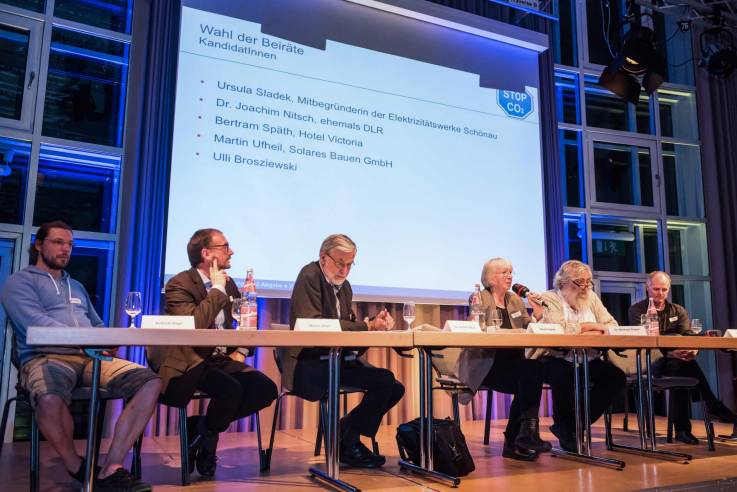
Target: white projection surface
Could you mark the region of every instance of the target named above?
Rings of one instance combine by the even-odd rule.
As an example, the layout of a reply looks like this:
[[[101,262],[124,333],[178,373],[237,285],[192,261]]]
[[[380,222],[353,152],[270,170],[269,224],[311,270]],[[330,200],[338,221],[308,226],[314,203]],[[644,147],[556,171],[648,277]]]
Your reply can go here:
[[[327,234],[346,232],[358,245],[356,265],[349,277],[357,299],[394,300],[413,298],[420,301],[455,303],[466,300],[486,260],[500,255],[513,261],[516,280],[537,291],[546,287],[545,233],[537,79],[514,92],[480,85],[480,74],[370,47],[381,43],[382,31],[359,33],[367,42],[349,44],[326,38],[320,48],[266,32],[259,22],[188,7],[182,6],[167,230],[165,278],[189,268],[185,245],[196,228],[213,227],[222,230],[234,251],[230,275],[241,280],[248,266],[253,267],[260,295],[287,296],[301,267],[317,259],[319,246]],[[450,36],[481,52],[505,48],[504,43],[360,5],[343,7],[394,27],[411,26],[424,37],[413,50],[434,49],[425,39],[448,45],[442,38]],[[310,20],[291,21],[300,36],[309,35]],[[493,72],[512,74],[514,65],[494,67]]]

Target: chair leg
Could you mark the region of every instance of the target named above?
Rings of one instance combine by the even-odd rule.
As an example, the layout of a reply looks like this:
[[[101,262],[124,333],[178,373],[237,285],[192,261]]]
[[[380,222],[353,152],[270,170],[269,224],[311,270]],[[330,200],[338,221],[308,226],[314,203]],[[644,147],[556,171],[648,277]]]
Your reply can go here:
[[[17,396],[12,398],[8,399],[5,403],[2,416],[2,420],[0,422],[0,457],[2,454],[2,448],[6,430],[7,422],[9,415],[10,406],[13,402],[17,400]]]
[[[281,400],[284,395],[280,394],[276,401],[273,420],[272,423],[271,433],[269,442],[269,446],[265,453],[265,459],[264,457],[263,467],[261,471],[265,471],[270,469],[270,465],[273,449],[276,429],[279,416],[280,406]]]
[[[104,424],[107,405],[106,401],[103,400],[98,402],[98,418],[96,430],[95,441],[95,463],[100,463],[99,457],[100,451],[101,442]]]
[[[708,446],[709,451],[715,451],[714,440],[714,431],[709,412],[708,407],[700,391],[696,390],[699,396],[702,403],[702,410],[704,423],[707,436]]]
[[[318,427],[316,439],[314,452],[314,456],[319,456],[321,452],[321,448],[324,437],[327,441],[327,437],[324,433],[324,429],[326,409],[326,403],[322,400],[320,400],[319,405],[319,412]]]
[[[30,468],[30,492],[38,492],[40,483],[40,434],[35,416],[32,410],[31,415],[31,445]]]
[[[612,418],[611,407],[608,407],[604,414],[605,432],[605,442],[607,450],[613,450],[612,443],[613,445],[612,436]]]
[[[484,445],[488,445],[490,440],[490,425],[492,413],[492,409],[491,406],[493,398],[493,392],[490,388],[486,393],[486,408],[485,412],[484,435]]]
[[[259,458],[259,463],[260,471],[265,470],[265,451],[263,450],[261,434],[260,421],[260,416],[258,410],[254,415],[257,437],[258,452]]]
[[[625,412],[623,420],[623,431],[628,433],[629,429],[629,397],[630,387],[625,388],[624,397],[624,406]]]
[[[179,426],[180,442],[181,482],[182,486],[187,486],[190,484],[189,467],[188,441],[187,416],[185,407],[179,407]]]
[[[667,426],[666,443],[673,443],[673,429],[674,425],[673,418],[673,407],[675,398],[674,398],[669,389],[665,393],[666,400],[667,418]]]
[[[378,444],[374,436],[371,437],[372,446],[372,450],[374,454],[379,455],[380,453]]]
[[[457,392],[452,392],[453,417],[456,425],[460,430],[461,425],[460,424],[460,418],[459,401]]]

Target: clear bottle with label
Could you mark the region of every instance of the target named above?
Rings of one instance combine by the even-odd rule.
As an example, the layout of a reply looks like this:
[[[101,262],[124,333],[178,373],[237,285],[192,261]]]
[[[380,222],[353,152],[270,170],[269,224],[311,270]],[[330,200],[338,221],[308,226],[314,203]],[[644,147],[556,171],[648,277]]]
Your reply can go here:
[[[649,298],[649,302],[648,307],[646,313],[646,327],[648,331],[648,335],[653,336],[658,336],[660,332],[659,318],[657,310],[655,306],[653,298]]]
[[[485,314],[483,309],[481,293],[480,284],[475,284],[474,291],[471,295],[469,299],[469,306],[470,310],[471,320],[478,322],[481,329],[485,330],[486,326],[485,319]]]
[[[241,294],[245,304],[241,311],[240,329],[244,330],[258,330],[258,311],[256,290],[256,286],[253,274],[253,268],[248,267],[247,272],[246,279],[241,290]]]

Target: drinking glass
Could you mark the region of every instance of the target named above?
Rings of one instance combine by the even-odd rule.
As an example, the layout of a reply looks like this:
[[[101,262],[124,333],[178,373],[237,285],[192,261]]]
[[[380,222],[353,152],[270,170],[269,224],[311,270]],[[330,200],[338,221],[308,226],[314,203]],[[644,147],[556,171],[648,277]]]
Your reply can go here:
[[[242,316],[247,308],[246,304],[245,299],[241,298],[237,298],[232,301],[231,306],[231,312],[235,325],[235,330],[245,328],[241,326],[242,322]]]
[[[564,321],[563,325],[564,333],[567,334],[580,334],[580,326],[578,322],[572,321]]]
[[[720,337],[723,335],[722,334],[721,330],[717,329],[710,329],[706,331],[705,334],[708,337]]]
[[[691,319],[690,326],[690,330],[693,335],[697,335],[701,333],[703,328],[702,329],[702,324],[700,319]]]
[[[640,325],[647,328],[648,324],[648,321],[647,314],[641,314],[640,317]]]
[[[133,291],[126,294],[124,309],[130,318],[130,328],[135,328],[134,320],[142,311],[142,297],[141,292]]]
[[[502,323],[502,319],[497,309],[491,309],[490,314],[487,325],[487,332],[494,332],[500,329]]]
[[[404,303],[403,308],[403,318],[407,325],[407,329],[411,331],[411,326],[416,318],[416,307],[414,302],[409,301]]]

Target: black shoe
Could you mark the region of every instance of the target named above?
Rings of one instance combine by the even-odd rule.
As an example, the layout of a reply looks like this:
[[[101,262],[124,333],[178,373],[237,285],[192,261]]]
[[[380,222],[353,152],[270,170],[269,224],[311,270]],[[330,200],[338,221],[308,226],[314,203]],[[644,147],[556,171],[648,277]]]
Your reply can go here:
[[[217,464],[217,456],[216,454],[219,437],[218,433],[207,431],[202,438],[202,443],[197,454],[196,463],[197,470],[200,475],[204,477],[212,477],[214,476]]]
[[[578,453],[576,434],[565,430],[558,427],[555,424],[550,427],[550,431],[558,438],[560,446],[563,450],[573,453]]]
[[[526,461],[529,462],[534,461],[539,457],[538,453],[532,450],[528,449],[519,448],[513,443],[505,439],[503,449],[502,456],[506,458],[522,461]]]
[[[682,442],[686,444],[694,445],[699,444],[699,439],[694,436],[690,431],[677,431],[675,434],[675,440]]]
[[[152,486],[133,477],[128,471],[123,468],[118,468],[114,473],[104,478],[96,478],[94,484],[94,490],[101,492],[151,492]]]
[[[359,440],[357,445],[363,449],[366,454],[370,455],[379,467],[385,465],[386,459],[383,455],[375,453],[372,451]]]
[[[339,453],[339,461],[344,464],[352,467],[361,468],[379,468],[384,463],[379,463],[375,455],[368,450],[359,440],[351,445],[346,445],[341,442]]]
[[[520,423],[520,429],[514,441],[514,446],[520,448],[534,451],[538,453],[547,452],[552,449],[552,444],[541,439],[539,433],[539,429],[538,418],[534,419],[523,419]]]
[[[198,452],[202,443],[202,436],[198,431],[198,423],[201,416],[191,416],[187,418],[187,432],[188,454],[188,473],[193,473]]]
[[[68,472],[70,476],[80,483],[84,483],[84,476],[86,464],[86,458],[82,458],[78,470],[74,473]],[[96,465],[95,468],[95,477],[101,472],[101,467]]]

